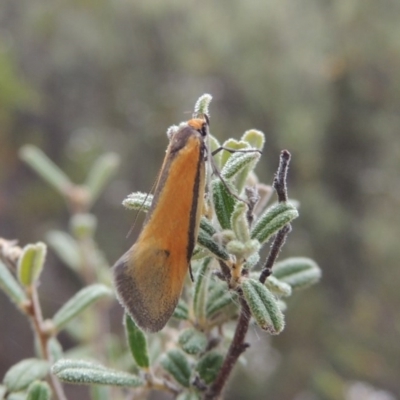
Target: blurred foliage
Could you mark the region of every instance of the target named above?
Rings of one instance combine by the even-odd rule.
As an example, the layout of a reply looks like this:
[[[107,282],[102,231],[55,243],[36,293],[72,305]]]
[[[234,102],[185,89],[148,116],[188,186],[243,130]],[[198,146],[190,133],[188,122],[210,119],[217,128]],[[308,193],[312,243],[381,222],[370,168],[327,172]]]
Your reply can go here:
[[[250,376],[240,366],[229,398],[238,398],[252,386],[255,398],[264,398],[266,393],[278,399],[309,398],[340,399],[347,383],[360,380],[395,393],[400,393],[399,314],[399,214],[395,211],[400,204],[399,168],[400,82],[400,3],[396,0],[339,0],[206,1],[198,5],[179,0],[172,2],[150,1],[33,0],[3,0],[0,4],[0,235],[19,238],[22,243],[41,241],[47,229],[65,227],[67,219],[61,198],[18,161],[17,152],[21,144],[35,143],[70,176],[83,182],[87,168],[104,151],[117,151],[123,161],[122,170],[93,209],[100,217],[97,240],[112,261],[131,244],[124,239],[133,219],[117,205],[132,190],[150,190],[166,146],[165,127],[185,118],[180,113],[203,92],[214,94],[211,130],[220,139],[239,135],[251,125],[266,132],[267,142],[258,172],[263,181],[276,166],[275,153],[286,147],[293,155],[290,179],[291,195],[301,202],[300,217],[291,238],[290,255],[303,254],[317,260],[324,270],[323,284],[299,295],[288,310],[286,331],[273,341],[280,354],[267,355],[275,360],[276,368],[264,370],[265,362],[256,356],[245,369],[258,371]],[[0,368],[4,371],[31,348],[20,348],[26,340],[25,325],[17,319],[5,322],[11,306],[0,296],[1,347]],[[80,284],[60,266],[42,277],[54,285],[43,297],[44,307],[51,314]],[[17,330],[22,339],[4,343],[3,337],[12,337]],[[274,379],[265,379],[267,374],[273,374]]]

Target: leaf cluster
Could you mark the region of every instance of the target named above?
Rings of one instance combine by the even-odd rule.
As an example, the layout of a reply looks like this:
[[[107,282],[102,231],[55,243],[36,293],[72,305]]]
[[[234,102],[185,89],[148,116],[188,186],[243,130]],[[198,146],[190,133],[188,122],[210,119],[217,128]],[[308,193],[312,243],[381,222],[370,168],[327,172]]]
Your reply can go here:
[[[304,288],[318,281],[322,273],[316,263],[306,258],[294,257],[274,263],[284,241],[278,245],[277,240],[283,232],[286,239],[289,224],[299,215],[295,204],[286,199],[270,204],[273,188],[259,182],[254,170],[264,148],[265,138],[262,132],[250,129],[238,140],[230,139],[221,145],[213,135],[209,143],[211,152],[221,148],[214,159],[218,174],[211,167],[208,172],[208,193],[204,201],[204,215],[201,220],[197,243],[192,260],[195,282],[185,286],[184,293],[166,329],[150,336],[141,331],[129,316],[124,316],[126,344],[103,328],[110,301],[99,301],[112,295],[108,264],[95,243],[96,218],[89,210],[118,166],[118,158],[112,154],[101,156],[91,169],[84,185],[76,185],[37,148],[25,145],[20,155],[35,171],[64,197],[71,213],[70,232],[52,231],[47,234],[47,242],[69,268],[80,276],[86,285],[50,318],[43,319],[38,293],[40,278],[46,263],[47,246],[43,243],[29,244],[20,249],[14,241],[1,240],[0,245],[0,287],[32,323],[35,339],[38,344],[37,357],[20,361],[8,371],[0,388],[0,398],[9,399],[22,398],[46,400],[51,398],[66,399],[61,382],[91,385],[92,399],[124,398],[124,392],[110,388],[121,387],[144,391],[163,390],[180,399],[216,398],[221,392],[235,363],[248,345],[244,341],[250,320],[267,333],[277,335],[284,329],[285,299],[292,295],[293,291]],[[125,207],[146,212],[151,207],[151,194],[133,193],[124,200]],[[75,349],[66,353],[56,338],[64,329],[79,342]],[[195,114],[206,113],[212,96],[203,95],[195,106]],[[268,242],[272,242],[270,256],[266,261],[261,259],[260,251]],[[131,355],[124,351],[127,345]]]

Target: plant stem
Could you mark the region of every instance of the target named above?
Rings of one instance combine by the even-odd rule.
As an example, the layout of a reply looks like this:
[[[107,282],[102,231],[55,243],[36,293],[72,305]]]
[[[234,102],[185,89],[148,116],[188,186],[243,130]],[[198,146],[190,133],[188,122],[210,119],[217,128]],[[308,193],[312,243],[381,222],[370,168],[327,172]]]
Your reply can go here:
[[[287,224],[277,232],[273,243],[272,243],[270,251],[264,266],[262,269],[259,279],[260,282],[264,284],[267,278],[271,275],[273,266],[282,248],[286,241],[288,235],[292,229],[291,224]]]
[[[248,305],[244,298],[240,297],[241,311],[236,328],[234,337],[228,350],[228,352],[223,364],[216,379],[205,394],[204,399],[207,400],[211,400],[219,398],[233,368],[241,354],[245,351],[249,344],[244,342],[248,330],[250,319],[250,310]]]
[[[291,225],[287,224],[278,231],[273,242],[268,256],[259,278],[259,281],[264,284],[268,276],[270,276],[272,272],[272,268],[286,240],[287,236],[292,231]],[[274,178],[273,186],[277,193],[279,203],[288,201],[287,186],[287,174],[289,165],[291,158],[291,154],[286,150],[281,151],[279,166]]]
[[[31,321],[33,329],[38,340],[43,358],[47,360],[51,364],[54,362],[48,348],[48,342],[51,336],[49,332],[46,329],[44,324],[42,312],[38,296],[36,284],[32,284],[26,291],[31,305],[28,310],[28,315]],[[67,400],[65,393],[61,384],[55,376],[50,373],[49,378],[50,384],[57,399],[60,400]]]
[[[279,202],[284,202],[288,200],[287,191],[287,174],[289,165],[291,158],[291,154],[286,150],[282,150],[281,153],[279,166],[274,178],[273,186],[277,193]]]

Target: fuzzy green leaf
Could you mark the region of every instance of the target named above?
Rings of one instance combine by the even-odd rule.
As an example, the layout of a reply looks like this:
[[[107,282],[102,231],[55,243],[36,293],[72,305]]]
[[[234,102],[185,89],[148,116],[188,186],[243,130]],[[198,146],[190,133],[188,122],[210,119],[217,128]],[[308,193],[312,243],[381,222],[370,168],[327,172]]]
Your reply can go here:
[[[187,304],[181,299],[179,299],[179,301],[176,307],[172,316],[174,318],[180,320],[187,320],[189,317],[189,313]]]
[[[256,149],[260,151],[263,149],[265,141],[265,135],[260,131],[254,129],[245,132],[240,140],[249,144],[251,148]],[[248,180],[248,176],[255,167],[259,160],[259,158],[250,163],[237,177],[236,180],[236,186],[239,193],[243,190]]]
[[[137,387],[143,385],[143,380],[137,376],[128,373],[107,368],[103,366],[92,363],[72,360],[60,360],[53,366],[52,371],[61,381],[76,384],[93,384],[128,387]]]
[[[207,343],[207,338],[204,333],[192,328],[188,328],[182,332],[179,336],[178,342],[184,351],[188,354],[194,355],[202,352],[206,349]]]
[[[229,181],[225,181],[225,184],[219,179],[212,180],[212,191],[214,207],[217,217],[222,229],[230,229],[231,216],[233,212],[236,201],[231,192],[235,193],[235,190],[233,186]],[[225,185],[227,185],[229,187],[230,191],[229,191]]]
[[[232,240],[231,242],[227,243],[226,248],[226,249],[230,254],[234,254],[237,258],[243,259],[247,259],[248,258],[259,251],[261,246],[258,240],[250,240],[244,243],[237,240]]]
[[[198,244],[207,249],[207,250],[218,258],[223,260],[226,261],[230,260],[230,257],[226,250],[215,241],[206,232],[202,230],[199,230],[198,240]]]
[[[251,269],[259,262],[260,258],[260,256],[258,252],[254,253],[246,259],[245,268],[250,269]]]
[[[48,349],[51,355],[53,361],[57,361],[63,358],[63,349],[60,343],[56,338],[57,337],[51,337],[48,342]]]
[[[28,388],[26,400],[50,400],[51,396],[51,391],[50,387],[47,382],[35,381]]]
[[[269,290],[262,284],[258,281],[249,278],[243,280],[242,285],[243,294],[250,308],[252,315],[260,327],[272,334],[278,334],[284,329],[284,317],[279,307],[277,300]]]
[[[223,356],[216,351],[210,351],[205,354],[199,361],[196,367],[196,369],[199,374],[201,378],[206,384],[210,384],[215,380],[223,362]]]
[[[209,134],[209,148],[211,153],[213,153],[213,152],[221,147],[221,145],[219,142],[213,135]],[[222,151],[218,151],[213,157],[214,161],[214,163],[218,169],[219,170],[220,170],[222,166],[221,161]]]
[[[64,370],[69,369],[90,369],[105,370],[108,368],[100,364],[91,361],[76,359],[61,359],[54,364],[51,369],[51,372],[56,375]]]
[[[206,313],[208,319],[214,316],[218,313],[223,311],[224,308],[233,305],[231,304],[236,304],[237,301],[235,293],[228,290],[227,285],[221,282],[215,282],[208,294]]]
[[[0,399],[3,399],[4,398],[4,394],[8,391],[7,390],[6,386],[0,384]]]
[[[180,350],[176,349],[172,349],[162,356],[160,363],[165,370],[178,382],[185,387],[189,387],[190,383],[191,369],[189,362],[186,355]]]
[[[225,150],[226,149],[235,150],[237,150],[248,149],[249,147],[248,143],[231,138],[230,138],[224,142],[222,146],[224,149],[222,150],[220,151],[221,157],[221,166],[225,166],[225,165],[232,156],[235,153],[231,151]]]
[[[209,252],[207,250],[200,246],[196,245],[194,250],[192,256],[191,260],[194,261],[201,260],[208,256],[209,254]]]
[[[35,244],[29,244],[24,247],[21,255],[18,261],[18,278],[21,284],[27,287],[37,281],[43,269],[45,259],[47,250],[46,246],[43,242],[39,242]]]
[[[144,333],[135,323],[128,314],[125,314],[125,327],[126,335],[131,352],[132,355],[138,366],[144,368],[148,368],[150,364],[149,360],[146,337]]]
[[[33,381],[42,379],[46,376],[49,370],[49,366],[48,362],[43,360],[34,358],[25,359],[12,366],[6,373],[4,377],[3,382],[9,392],[15,392],[23,390],[27,388]]]
[[[205,317],[206,303],[210,273],[209,265],[211,261],[211,258],[206,258],[201,264],[196,276],[194,292],[193,303],[193,307],[194,313],[197,319],[200,323],[204,323]]]
[[[267,278],[265,282],[265,286],[274,294],[278,296],[287,297],[291,295],[292,293],[292,287],[287,283],[278,279],[272,275]]]
[[[14,393],[10,393],[7,397],[6,399],[9,400],[26,400],[26,393],[24,392],[16,392]]]
[[[85,213],[80,213],[73,215],[70,221],[70,227],[71,231],[76,238],[83,239],[90,237],[93,237],[95,231],[97,226],[97,218],[93,214]]]
[[[98,158],[92,166],[86,180],[85,185],[89,190],[90,195],[91,205],[96,200],[118,168],[120,163],[120,157],[115,153],[106,153]]]
[[[126,199],[124,199],[122,203],[124,207],[125,207],[132,210],[137,210],[145,212],[148,212],[151,206],[153,198],[153,195],[145,193],[140,192],[136,192],[128,195]]]
[[[212,96],[209,94],[202,94],[196,102],[194,108],[194,114],[197,115],[201,114],[205,114],[209,115],[209,104],[210,104],[212,100]]]
[[[176,399],[177,400],[200,400],[200,396],[198,393],[191,391],[183,391],[185,392],[181,392]]]
[[[262,244],[264,243],[288,223],[294,219],[298,217],[298,212],[296,208],[290,203],[286,202],[281,202],[267,209],[265,213],[257,220],[251,232],[251,237],[258,240]]]
[[[242,202],[237,202],[231,217],[231,227],[235,234],[237,239],[242,242],[246,242],[246,241],[250,240],[250,235],[249,226],[247,218],[247,214],[248,208],[246,204]]]
[[[292,293],[292,287],[288,284],[278,279],[272,275],[271,275],[265,280],[265,285],[275,296],[280,297],[289,297]],[[249,277],[255,280],[258,280],[260,275],[260,271],[255,271],[250,273]]]
[[[76,240],[66,233],[61,231],[52,230],[46,234],[46,240],[50,246],[64,263],[68,266],[75,271],[79,271],[81,264],[81,258],[79,248]]]
[[[319,281],[322,275],[321,269],[319,267],[313,260],[303,257],[293,257],[276,263],[273,269],[273,276],[283,282],[287,283],[294,289],[301,289],[309,286]]]
[[[247,142],[252,147],[261,151],[263,149],[265,142],[265,137],[264,133],[258,130],[252,129],[245,132],[242,137],[241,140]]]
[[[231,179],[238,175],[249,167],[253,169],[255,163],[259,161],[261,154],[257,151],[244,152],[246,153],[240,152],[234,153],[229,159],[224,166],[221,172],[222,177],[225,179]],[[247,150],[252,150],[249,148],[244,148]]]
[[[19,306],[23,303],[27,301],[27,298],[25,293],[17,281],[8,269],[4,263],[0,259],[0,287],[11,300]]]
[[[63,328],[68,322],[82,312],[89,306],[94,302],[102,298],[107,297],[112,295],[111,289],[106,286],[102,284],[94,284],[89,286],[82,289],[76,294],[66,303],[57,311],[53,318],[53,322],[56,329],[59,330]]]
[[[215,234],[216,232],[216,230],[212,224],[207,218],[203,217],[201,217],[200,222],[200,229],[204,230],[207,234],[211,236]]]
[[[20,150],[19,154],[21,159],[27,163],[38,175],[62,194],[65,195],[67,192],[73,185],[67,175],[56,165],[37,147],[32,145],[25,145]]]

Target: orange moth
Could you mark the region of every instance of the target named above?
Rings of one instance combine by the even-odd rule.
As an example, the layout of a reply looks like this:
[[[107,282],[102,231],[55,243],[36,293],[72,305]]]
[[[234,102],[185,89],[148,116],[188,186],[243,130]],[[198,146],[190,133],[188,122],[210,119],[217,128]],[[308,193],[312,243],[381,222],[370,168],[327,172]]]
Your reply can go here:
[[[118,298],[124,307],[140,328],[150,332],[156,332],[163,328],[173,313],[181,294],[186,274],[190,267],[190,261],[197,239],[205,189],[205,161],[207,157],[207,147],[206,143],[209,121],[205,114],[204,119],[198,118],[190,120],[173,133],[166,154],[155,188],[152,204],[141,232],[136,242],[115,264],[113,268],[114,281]]]

